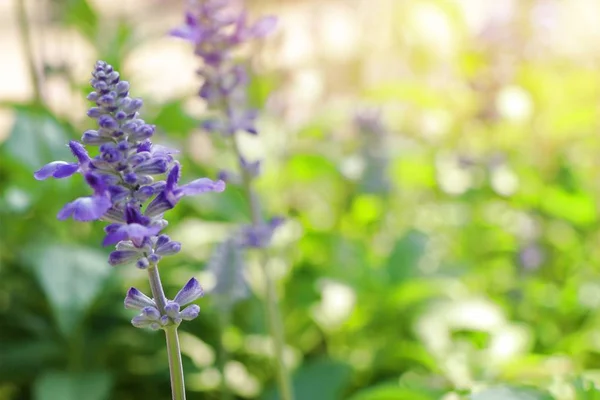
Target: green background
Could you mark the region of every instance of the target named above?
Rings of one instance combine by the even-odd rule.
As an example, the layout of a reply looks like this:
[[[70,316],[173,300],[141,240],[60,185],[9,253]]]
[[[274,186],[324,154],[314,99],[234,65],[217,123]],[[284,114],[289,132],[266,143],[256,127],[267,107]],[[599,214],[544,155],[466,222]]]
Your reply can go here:
[[[490,2],[353,0],[321,1],[248,1],[252,16],[271,13],[280,16],[278,33],[238,55],[254,70],[249,98],[261,111],[259,138],[242,143],[249,158],[265,158],[258,188],[268,214],[288,217],[274,239],[270,267],[278,282],[287,341],[286,355],[292,368],[297,400],[454,400],[599,399],[594,386],[600,364],[600,231],[598,226],[600,77],[594,1],[515,1],[510,11],[495,9]],[[181,20],[184,3],[161,1],[134,2],[28,1],[26,19],[19,19],[19,0],[5,4],[7,24],[1,41],[16,43],[16,53],[2,55],[18,74],[2,73],[0,136],[0,399],[167,399],[170,394],[164,335],[131,327],[132,312],[123,308],[123,296],[132,284],[148,293],[146,275],[132,266],[110,267],[106,261],[109,250],[100,246],[103,224],[55,220],[62,205],[89,192],[80,176],[64,180],[34,181],[33,172],[50,160],[71,160],[66,144],[94,125],[85,115],[88,74],[97,58],[110,62],[132,83],[132,95],[144,97],[143,119],[158,126],[157,142],[182,149],[183,182],[235,165],[226,143],[197,129],[206,112],[195,93],[199,84],[193,72],[199,65],[189,46],[164,34]],[[221,399],[220,340],[230,357],[225,370],[226,384],[237,398],[276,399],[273,363],[264,319],[263,290],[256,255],[250,253],[245,268],[251,295],[233,306],[230,317],[224,309],[228,301],[210,293],[199,301],[201,317],[181,327],[188,399]],[[224,193],[187,199],[167,214],[169,236],[183,243],[183,252],[162,262],[161,270],[167,294],[171,296],[193,275],[210,291],[215,278],[205,269],[215,249],[237,225],[250,220],[241,191],[231,184]],[[353,119],[357,111],[380,108],[385,134],[362,133]],[[41,94],[36,98],[28,64],[37,66]]]

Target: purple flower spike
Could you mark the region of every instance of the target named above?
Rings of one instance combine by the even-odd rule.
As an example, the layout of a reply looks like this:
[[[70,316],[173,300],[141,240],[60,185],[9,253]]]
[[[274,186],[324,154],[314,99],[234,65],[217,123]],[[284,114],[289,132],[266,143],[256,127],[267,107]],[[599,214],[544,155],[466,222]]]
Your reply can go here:
[[[149,297],[137,289],[132,286],[127,293],[124,303],[125,308],[130,309],[141,310],[146,307],[156,307],[155,302]]]
[[[179,186],[180,165],[173,159],[178,150],[153,144],[151,140],[157,127],[140,119],[140,111],[144,104],[142,99],[130,97],[130,86],[107,62],[97,61],[90,82],[93,89],[86,98],[93,103],[87,112],[96,126],[84,131],[81,141],[70,141],[68,146],[76,162],[54,161],[44,166],[34,173],[34,179],[63,178],[80,173],[93,193],[87,197],[78,198],[63,206],[57,217],[62,220],[72,217],[80,221],[103,220],[108,222],[103,245],[116,245],[107,260],[111,266],[131,263],[142,269],[150,269],[150,274],[155,273],[162,258],[179,252],[182,244],[158,233],[169,224],[163,217],[164,211],[173,208],[182,197],[212,191],[221,192],[225,187],[224,182],[201,178]],[[181,312],[182,307],[203,295],[202,289],[195,279],[191,279],[172,301],[166,300],[166,309],[159,309],[154,300],[135,288],[130,288],[124,300],[125,308],[139,310],[140,314],[130,321],[135,326],[156,330],[181,323],[183,319],[191,319],[198,315],[199,306],[190,306]],[[224,12],[224,7],[229,0],[209,0],[202,8],[221,20],[220,25],[232,28],[232,20]],[[206,32],[197,17],[190,14],[185,26],[187,36],[199,41],[216,31]],[[215,59],[219,58],[219,48],[209,46],[204,50]],[[231,91],[242,82],[243,73],[229,82]],[[227,45],[233,30],[223,38],[222,44]],[[95,146],[96,150],[88,153],[86,146]],[[216,84],[217,93],[223,87]]]
[[[177,303],[181,306],[185,305],[192,302],[200,297],[202,297],[204,293],[203,290],[198,282],[195,278],[191,278],[188,282],[177,294],[173,301]]]

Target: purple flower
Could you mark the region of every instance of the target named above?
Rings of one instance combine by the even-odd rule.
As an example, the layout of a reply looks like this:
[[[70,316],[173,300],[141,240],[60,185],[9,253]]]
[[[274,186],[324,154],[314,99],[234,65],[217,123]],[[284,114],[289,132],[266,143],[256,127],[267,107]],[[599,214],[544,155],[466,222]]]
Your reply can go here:
[[[96,220],[102,217],[106,211],[110,208],[112,204],[110,198],[107,194],[101,194],[88,197],[81,197],[65,205],[57,215],[58,220],[65,220],[72,216],[75,220],[82,221],[89,221]]]
[[[157,307],[154,301],[143,293],[137,289],[133,287],[131,287],[128,292],[124,302],[125,308],[132,309],[141,310],[146,307]]]
[[[129,263],[140,257],[140,252],[135,250],[116,250],[111,252],[109,256],[109,264],[113,266],[122,264]]]
[[[242,12],[239,16],[235,26],[235,30],[231,38],[231,43],[242,43],[252,39],[265,37],[274,31],[278,20],[273,16],[267,16],[260,19],[251,26],[247,26],[246,13]]]
[[[175,162],[168,175],[165,187],[147,207],[144,214],[149,217],[160,215],[166,211],[173,208],[183,196],[187,196],[196,195],[208,192],[222,192],[225,188],[225,184],[222,180],[214,181],[207,178],[200,178],[182,186],[178,186],[178,182],[180,178],[180,167],[179,163]]]
[[[58,179],[68,177],[72,175],[79,170],[79,165],[76,163],[69,163],[62,161],[55,161],[46,165],[34,173],[34,177],[38,180],[43,180],[48,178],[51,176]]]
[[[99,151],[95,157],[90,157],[84,145],[76,141],[70,141],[69,148],[78,161],[71,163],[64,161],[53,161],[35,172],[34,177],[40,181],[49,177],[64,178],[80,172],[84,177],[86,182],[93,191],[91,196],[78,198],[64,206],[58,214],[58,218],[62,220],[72,217],[76,220],[87,221],[103,219],[112,223],[105,228],[106,234],[102,245],[117,245],[117,249],[109,254],[109,264],[116,265],[134,262],[140,268],[146,268],[157,263],[164,256],[175,254],[181,249],[181,243],[169,241],[159,244],[155,236],[168,224],[162,217],[162,212],[173,207],[181,197],[211,191],[224,191],[224,183],[220,181],[214,182],[206,178],[198,179],[180,187],[176,186],[179,176],[179,164],[174,163],[173,155],[179,151],[162,146],[153,144],[150,140],[155,131],[154,125],[147,124],[139,114],[144,101],[129,96],[130,84],[121,80],[118,72],[105,62],[97,61],[90,82],[94,90],[86,98],[95,103],[88,111],[87,115],[98,123],[96,129],[85,131],[81,139],[87,146],[99,146]],[[150,203],[144,216],[140,211],[146,202]],[[170,170],[168,181],[159,179]],[[160,212],[147,212],[153,210],[160,209]]]
[[[182,289],[178,292],[173,301],[177,303],[181,306],[188,304],[199,298],[203,296],[204,294],[203,290],[198,282],[195,278],[191,278]]]
[[[104,246],[115,244],[121,241],[130,240],[134,243],[142,244],[145,238],[155,235],[161,230],[160,227],[148,227],[135,223],[130,224],[111,224],[104,229],[108,233],[103,242]]]
[[[271,16],[262,18],[253,24],[248,24],[246,12],[238,1],[208,0],[192,5],[186,14],[184,25],[170,31],[171,35],[191,42],[194,46],[195,52],[203,61],[205,65],[198,73],[204,80],[198,95],[206,100],[211,108],[219,110],[221,115],[204,122],[203,127],[211,132],[219,132],[224,135],[232,135],[239,131],[245,131],[256,136],[257,132],[255,125],[256,111],[249,109],[246,104],[248,76],[243,65],[232,63],[231,53],[244,43],[254,39],[262,38],[274,30],[277,19]]]
[[[55,161],[46,165],[34,173],[34,177],[38,180],[43,180],[48,178],[51,176],[58,179],[65,178],[70,176],[77,172],[82,172],[86,170],[90,160],[88,153],[82,145],[75,141],[72,141],[68,144],[71,150],[78,160],[78,163],[68,163],[64,161]]]
[[[94,195],[89,197],[81,197],[67,204],[63,208],[58,214],[57,219],[64,220],[72,216],[75,220],[82,221],[89,221],[99,219],[111,208],[112,204],[108,190],[102,179],[92,173],[87,173],[85,177],[87,182],[94,190]]]
[[[151,225],[151,219],[141,214],[134,204],[127,204],[125,211],[125,224],[119,223],[114,223],[109,225],[104,229],[107,234],[103,242],[104,246],[115,244],[121,241],[129,240],[137,247],[141,247],[147,239],[155,235],[161,230],[161,226]]]
[[[274,217],[269,222],[256,225],[251,225],[243,227],[240,232],[240,243],[243,247],[256,248],[263,248],[268,246],[276,228],[283,224],[284,219],[280,217]]]
[[[181,311],[182,307],[203,296],[203,291],[196,279],[192,278],[179,292],[173,300],[166,300],[163,314],[158,308],[153,300],[135,288],[130,288],[124,302],[125,308],[138,310],[142,313],[132,319],[132,324],[136,327],[143,328],[147,327],[156,330],[172,324],[179,325],[184,320],[191,320],[195,318],[199,315],[200,309],[198,305],[192,304],[188,306]]]

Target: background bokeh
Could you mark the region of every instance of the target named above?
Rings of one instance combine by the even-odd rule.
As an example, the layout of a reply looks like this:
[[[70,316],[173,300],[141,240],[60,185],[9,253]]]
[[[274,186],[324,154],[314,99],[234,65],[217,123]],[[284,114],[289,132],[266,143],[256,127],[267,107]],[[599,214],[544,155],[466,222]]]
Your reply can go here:
[[[289,216],[276,235],[269,267],[278,279],[288,347],[285,353],[294,372],[294,385],[298,400],[599,399],[590,382],[600,379],[600,235],[597,206],[600,193],[600,2],[591,0],[247,0],[251,15],[274,14],[279,17],[278,33],[239,52],[253,70],[250,98],[260,108],[259,138],[246,138],[242,146],[250,158],[265,158],[259,189],[270,214]],[[70,156],[65,144],[94,125],[85,115],[88,76],[97,58],[112,63],[132,85],[132,94],[144,98],[143,119],[158,126],[157,142],[180,148],[185,180],[212,175],[235,162],[225,146],[198,128],[206,107],[196,95],[198,63],[188,45],[165,34],[182,21],[184,2],[160,0],[7,0],[0,2],[0,358],[0,399],[166,399],[170,393],[163,335],[132,328],[122,302],[128,286],[147,287],[145,274],[131,266],[110,267],[106,261],[108,250],[100,247],[103,223],[57,222],[58,209],[87,190],[81,178],[36,182],[32,173],[45,163]],[[217,368],[220,336],[230,356],[223,379],[239,399],[276,399],[269,339],[265,329],[260,270],[250,257],[246,271],[253,295],[235,306],[230,325],[223,328],[215,296],[202,298],[200,318],[181,327],[188,399],[219,399],[222,375]],[[169,214],[168,234],[185,245],[180,255],[166,259],[161,270],[168,293],[174,293],[192,274],[210,291],[215,279],[204,269],[215,247],[248,215],[241,192],[232,185],[224,193],[189,199]]]

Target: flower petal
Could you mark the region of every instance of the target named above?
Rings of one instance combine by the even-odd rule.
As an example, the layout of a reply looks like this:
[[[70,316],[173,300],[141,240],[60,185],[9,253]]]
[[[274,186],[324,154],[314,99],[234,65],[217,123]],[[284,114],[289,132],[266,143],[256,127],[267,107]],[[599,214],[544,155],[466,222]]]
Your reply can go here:
[[[124,303],[125,308],[130,309],[135,309],[140,310],[146,307],[156,307],[155,302],[149,297],[137,289],[132,286],[127,293]]]
[[[195,300],[200,297],[202,297],[204,293],[203,290],[198,282],[195,278],[191,278],[188,282],[177,294],[173,301],[177,303],[181,306],[185,305]]]
[[[173,208],[177,202],[177,200],[170,192],[170,196],[167,196],[166,191],[160,193],[149,203],[144,212],[144,215],[150,217],[154,217],[159,215]]]
[[[178,192],[184,195],[196,195],[212,191],[216,192],[220,192],[224,191],[225,187],[225,182],[221,180],[213,181],[208,178],[200,178],[178,188]]]
[[[257,21],[250,29],[252,35],[256,38],[261,38],[267,36],[275,30],[277,23],[277,18],[274,16],[266,16]]]
[[[184,309],[183,311],[178,314],[181,319],[189,321],[194,319],[198,316],[200,311],[200,307],[196,304],[192,304]]]
[[[56,178],[63,178],[71,175],[77,171],[78,165],[73,163],[69,163],[62,161],[54,161],[44,166],[34,173],[35,179],[40,180],[44,180],[52,176]],[[66,173],[71,170],[74,170],[69,174]]]
[[[172,318],[176,318],[179,316],[180,306],[179,304],[173,301],[174,302],[169,302],[165,307],[165,312],[168,316]]]
[[[152,236],[159,232],[161,228],[156,226],[148,227],[135,223],[130,224],[123,224],[117,229],[112,228],[113,225],[109,225],[111,228],[103,242],[103,246],[115,244],[121,241],[130,239],[134,241],[140,241],[146,237]]]
[[[135,327],[140,328],[148,327],[155,322],[148,320],[145,316],[141,315],[138,315],[131,320],[132,325]]]
[[[111,252],[109,256],[109,261],[108,259],[110,265],[114,266],[131,262],[140,256],[140,252],[133,250],[117,250],[112,252]]]
[[[89,221],[98,219],[104,215],[112,205],[110,199],[107,195],[102,195],[98,196],[84,197],[79,198],[64,206],[62,210],[58,213],[57,218],[60,220],[64,220],[72,216],[75,220],[82,221]]]
[[[69,143],[69,147],[74,156],[78,159],[79,163],[82,164],[86,163],[90,161],[90,158],[84,146],[80,143],[76,141],[70,141]]]
[[[150,320],[157,321],[160,319],[161,315],[159,311],[156,307],[152,306],[150,306],[142,308],[142,315],[146,317],[146,318]]]
[[[168,255],[172,255],[178,253],[181,249],[181,243],[174,241],[172,241],[167,243],[156,248],[156,254],[163,256]]]
[[[181,169],[180,165],[177,161],[170,170],[167,178],[165,190],[169,192],[173,191],[176,188],[181,175]]]

